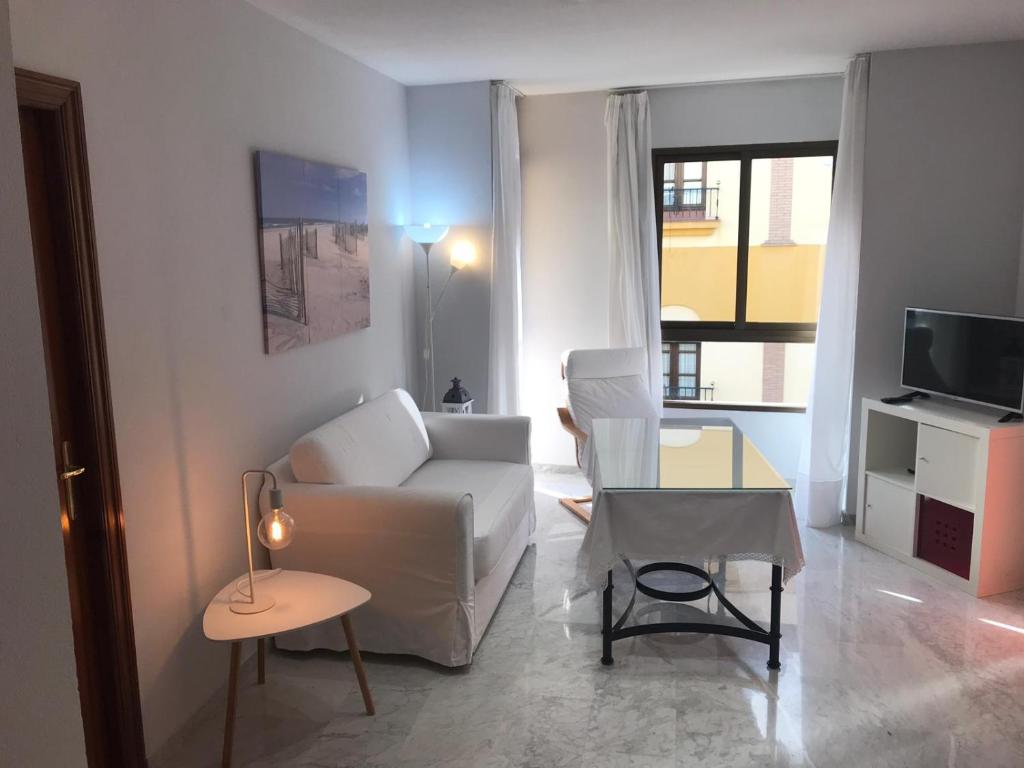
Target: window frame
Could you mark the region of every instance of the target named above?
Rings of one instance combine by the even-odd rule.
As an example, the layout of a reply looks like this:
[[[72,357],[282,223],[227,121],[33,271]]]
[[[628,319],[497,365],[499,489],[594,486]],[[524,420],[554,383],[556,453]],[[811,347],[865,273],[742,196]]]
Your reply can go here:
[[[701,342],[670,342],[662,340],[663,354],[665,354],[664,347],[668,345],[669,367],[669,373],[663,373],[663,379],[668,376],[670,390],[674,381],[677,385],[681,376],[692,377],[694,381],[694,397],[663,399],[667,402],[682,402],[687,403],[702,402],[703,389],[700,384],[701,366]],[[680,368],[680,357],[684,354],[692,355],[694,359],[694,373],[681,373]],[[696,348],[692,351],[679,349],[679,344],[691,344]],[[680,384],[677,388],[682,388]]]
[[[737,263],[735,321],[661,321],[662,341],[668,343],[699,342],[815,343],[817,323],[751,322],[746,321],[752,164],[754,160],[763,159],[832,156],[834,185],[838,140],[824,141],[690,147],[682,148],[657,148],[652,151],[658,258],[658,285],[659,307],[661,292],[664,202],[664,167],[666,163],[703,162],[706,170],[708,161],[740,161],[739,217],[737,239]],[[790,412],[802,412],[806,408],[769,404],[730,405],[726,402],[715,402],[716,410],[756,410]],[[667,407],[712,407],[701,401],[680,401],[664,400]]]
[[[699,161],[701,168],[701,175],[699,179],[686,179],[685,174],[685,166],[683,170],[683,176],[680,180],[673,177],[671,181],[664,179],[664,166],[661,170],[662,174],[661,197],[658,203],[664,215],[666,184],[670,184],[675,198],[677,190],[681,194],[683,202],[673,207],[674,211],[681,213],[700,211],[703,215],[699,218],[685,219],[703,221],[717,220],[717,215],[712,218],[708,217],[709,190],[713,189],[708,187],[708,161]],[[699,193],[697,202],[686,204],[686,183],[699,183],[700,187],[690,188]],[[717,212],[717,196],[716,198],[716,214]]]

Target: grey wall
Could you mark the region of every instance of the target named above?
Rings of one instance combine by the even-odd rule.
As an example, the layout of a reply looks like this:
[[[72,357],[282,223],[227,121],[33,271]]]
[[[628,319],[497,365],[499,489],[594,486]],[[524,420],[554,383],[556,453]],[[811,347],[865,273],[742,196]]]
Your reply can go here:
[[[443,242],[434,247],[431,256],[435,303],[449,273],[448,260],[451,248],[462,238],[476,246],[477,263],[454,276],[437,311],[434,325],[437,395],[440,401],[453,376],[459,376],[475,399],[474,408],[478,413],[487,409],[490,279],[490,257],[492,226],[490,92],[488,81],[461,84],[411,87],[407,89],[412,221],[449,224],[452,230]],[[421,250],[416,246],[417,282],[417,315],[421,339],[425,328],[424,261]],[[416,384],[422,389],[422,370]]]
[[[521,101],[520,119],[524,196],[524,351],[523,400],[526,413],[533,417],[534,459],[540,463],[575,464],[571,438],[558,425],[554,409],[565,402],[559,375],[559,357],[565,349],[608,346],[609,262],[607,239],[607,190],[604,115],[606,95],[601,92],[528,97]],[[653,146],[677,147],[837,139],[843,86],[840,77],[825,77],[659,89],[650,90]],[[732,412],[727,414],[752,435],[778,469],[787,477],[795,477],[804,418],[802,414],[751,414]]]
[[[137,638],[140,681],[148,748],[152,752],[225,681],[226,650],[203,639],[200,620],[207,601],[246,566],[237,477],[244,468],[264,466],[286,452],[295,438],[365,398],[406,383],[415,355],[411,250],[398,225],[409,217],[405,88],[240,1],[226,0],[138,3],[122,0],[15,0],[11,7],[15,63],[82,82]],[[251,153],[260,147],[367,170],[369,174],[372,328],[271,357],[264,356]],[[5,285],[3,354],[16,358],[2,369],[25,399],[17,407],[29,463],[45,461],[46,434],[31,275],[24,275],[14,304]],[[25,511],[53,506],[53,492],[41,467],[24,477]],[[42,556],[21,578],[27,586],[39,579],[56,590],[55,573]],[[66,738],[75,720],[47,715]],[[66,623],[53,618],[56,644],[66,643]],[[54,529],[45,543],[44,555],[60,542]]]
[[[1024,202],[1024,42],[872,53],[867,124],[861,259],[855,365],[850,478],[856,477],[860,398],[898,392],[903,310],[908,305],[1010,315],[1015,310]],[[855,483],[850,483],[848,508],[852,508]]]
[[[1019,270],[1017,284],[1017,297],[1015,307],[1017,316],[1024,316],[1024,212],[1022,212],[1022,226],[1021,233]]]
[[[0,463],[3,475],[4,501],[0,508],[0,554],[4,618],[0,625],[0,755],[5,766],[84,766],[86,762],[77,684],[67,582],[54,469],[49,410],[35,280],[35,271],[29,231],[11,53],[8,2],[0,0],[0,177],[4,180],[0,195],[0,271],[3,275],[3,299],[0,303]]]

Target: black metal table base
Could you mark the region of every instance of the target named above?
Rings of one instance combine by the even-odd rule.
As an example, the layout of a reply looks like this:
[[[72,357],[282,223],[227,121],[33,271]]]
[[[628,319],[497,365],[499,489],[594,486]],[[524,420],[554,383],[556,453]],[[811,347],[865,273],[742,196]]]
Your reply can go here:
[[[629,560],[624,560],[633,578],[634,588],[630,601],[620,617],[613,623],[612,612],[613,576],[609,569],[603,596],[602,626],[603,644],[602,664],[613,665],[612,643],[616,640],[642,635],[666,633],[694,633],[723,635],[760,642],[769,645],[768,669],[780,669],[779,652],[781,633],[781,621],[782,567],[772,564],[770,628],[766,630],[733,605],[725,596],[712,576],[704,569],[683,563],[659,562],[642,566],[635,570]],[[624,626],[632,611],[638,591],[657,600],[673,602],[693,602],[714,593],[720,604],[740,625],[705,622],[664,622]],[[643,582],[641,578],[647,574],[665,571],[687,573],[703,580],[705,585],[697,589],[685,591],[669,591],[654,588]]]

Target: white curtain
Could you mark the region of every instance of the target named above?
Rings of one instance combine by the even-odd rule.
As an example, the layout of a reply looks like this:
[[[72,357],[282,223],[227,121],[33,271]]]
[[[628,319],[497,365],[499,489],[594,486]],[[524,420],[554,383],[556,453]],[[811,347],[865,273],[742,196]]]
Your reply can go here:
[[[643,347],[647,355],[646,383],[655,402],[660,405],[662,397],[660,302],[651,144],[650,110],[647,92],[609,95],[606,111],[610,266],[610,341],[612,347]]]
[[[493,234],[492,239],[488,411],[498,414],[517,414],[519,410],[519,376],[522,332],[521,291],[521,217],[522,195],[516,91],[504,83],[492,83],[491,90]]]
[[[798,509],[812,527],[826,527],[840,523],[844,499],[849,454],[851,407],[860,255],[866,118],[870,59],[865,54],[851,61],[846,69],[838,152],[826,248],[820,312],[818,322],[813,382],[807,414],[807,427],[798,474],[796,500]]]

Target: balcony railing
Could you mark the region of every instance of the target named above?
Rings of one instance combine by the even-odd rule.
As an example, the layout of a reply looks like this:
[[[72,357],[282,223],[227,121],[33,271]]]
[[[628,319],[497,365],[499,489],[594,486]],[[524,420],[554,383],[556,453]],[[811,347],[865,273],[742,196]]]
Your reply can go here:
[[[666,186],[663,191],[663,211],[665,220],[718,220],[719,187],[690,187]]]
[[[668,386],[663,388],[663,398],[666,400],[691,400],[714,401],[715,386],[703,386],[699,387],[687,386]]]

